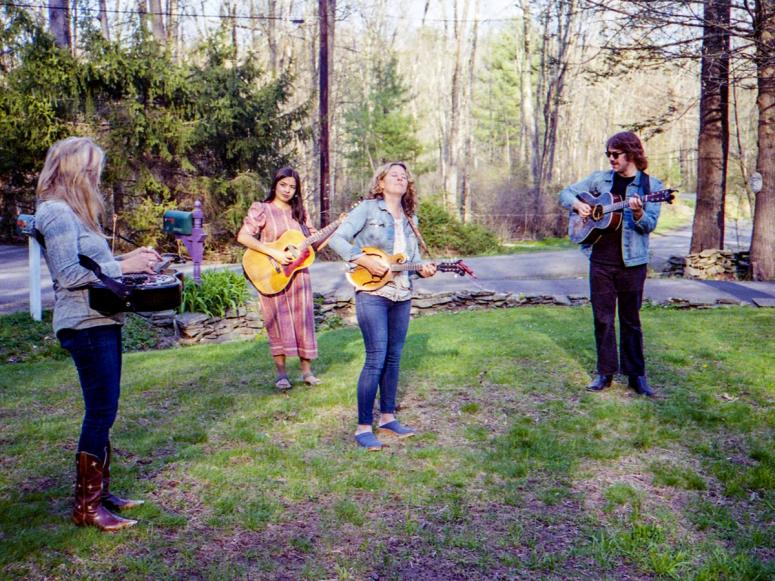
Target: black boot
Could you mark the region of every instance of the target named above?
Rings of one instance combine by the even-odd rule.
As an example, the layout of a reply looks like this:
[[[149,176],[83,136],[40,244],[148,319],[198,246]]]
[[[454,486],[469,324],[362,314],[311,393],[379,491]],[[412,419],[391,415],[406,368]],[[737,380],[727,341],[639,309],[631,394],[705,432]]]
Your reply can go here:
[[[106,451],[102,474],[103,474],[101,499],[103,506],[112,511],[120,511],[136,507],[144,504],[144,500],[134,500],[121,498],[115,495],[110,492],[110,467],[112,455],[112,448],[109,441]]]
[[[611,375],[606,375],[598,374],[595,378],[586,388],[589,391],[600,391],[610,386],[611,385],[613,376]]]
[[[648,397],[652,397],[655,395],[647,380],[646,376],[628,376],[628,383],[629,387],[633,388],[639,395],[644,395]]]

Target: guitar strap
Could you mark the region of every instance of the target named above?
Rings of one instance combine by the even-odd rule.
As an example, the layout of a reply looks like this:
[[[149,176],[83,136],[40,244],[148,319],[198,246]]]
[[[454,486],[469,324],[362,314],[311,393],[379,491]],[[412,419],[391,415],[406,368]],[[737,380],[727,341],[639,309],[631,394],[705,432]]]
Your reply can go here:
[[[98,263],[91,258],[85,255],[79,253],[77,256],[80,264],[82,267],[93,272],[98,279],[111,291],[118,297],[124,300],[128,298],[132,291],[132,288],[104,274]],[[44,250],[46,249],[45,238],[39,230],[33,229],[33,236]],[[89,287],[87,285],[73,290],[78,290]]]
[[[409,224],[415,235],[421,248],[428,258],[433,258],[422,236],[419,231],[418,227],[415,225],[413,219],[405,213]]]
[[[644,170],[641,174],[641,190],[644,196],[648,196],[651,192],[650,187],[650,179],[648,175]]]

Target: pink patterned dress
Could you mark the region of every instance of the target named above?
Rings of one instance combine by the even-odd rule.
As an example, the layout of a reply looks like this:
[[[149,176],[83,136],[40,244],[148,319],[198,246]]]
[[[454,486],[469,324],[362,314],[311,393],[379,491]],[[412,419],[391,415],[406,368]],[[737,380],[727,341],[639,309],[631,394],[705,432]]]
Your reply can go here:
[[[310,275],[308,269],[303,269],[295,274],[289,285],[282,292],[269,296],[259,294],[265,327],[268,333],[270,348],[272,356],[282,355],[314,360],[318,355],[314,324],[313,299]],[[263,243],[275,242],[284,232],[290,229],[302,231],[300,224],[293,218],[290,210],[284,210],[271,203],[257,202],[252,204],[243,223],[243,229]]]

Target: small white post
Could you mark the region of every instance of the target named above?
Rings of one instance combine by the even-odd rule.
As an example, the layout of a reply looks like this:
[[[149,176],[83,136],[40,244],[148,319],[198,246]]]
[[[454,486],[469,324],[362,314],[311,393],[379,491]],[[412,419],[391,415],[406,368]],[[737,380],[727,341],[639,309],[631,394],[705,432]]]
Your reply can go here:
[[[41,247],[37,241],[33,236],[29,236],[29,285],[30,307],[30,313],[33,319],[37,321],[42,321],[41,281]]]

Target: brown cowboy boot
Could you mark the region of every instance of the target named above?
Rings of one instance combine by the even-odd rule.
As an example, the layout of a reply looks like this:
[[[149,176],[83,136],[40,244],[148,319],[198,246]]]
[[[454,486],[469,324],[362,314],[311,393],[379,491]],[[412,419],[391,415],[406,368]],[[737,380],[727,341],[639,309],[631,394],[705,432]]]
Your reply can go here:
[[[79,526],[92,525],[103,531],[116,531],[134,525],[137,521],[123,518],[112,513],[103,506],[100,499],[102,487],[102,467],[97,457],[82,451],[76,455],[76,467],[77,475],[76,479],[75,500],[72,516],[73,522]]]
[[[109,488],[110,482],[110,466],[112,454],[112,448],[109,441],[106,449],[105,460],[102,472],[102,486],[101,499],[102,505],[111,511],[120,511],[136,507],[144,504],[144,500],[133,500],[120,498],[111,493]]]

